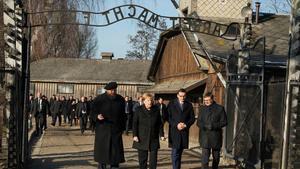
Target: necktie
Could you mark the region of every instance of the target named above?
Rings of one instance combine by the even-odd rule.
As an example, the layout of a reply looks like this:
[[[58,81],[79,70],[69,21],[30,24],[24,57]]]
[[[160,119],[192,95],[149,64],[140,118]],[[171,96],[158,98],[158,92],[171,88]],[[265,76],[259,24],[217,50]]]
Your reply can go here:
[[[38,99],[38,103],[39,107],[38,111],[40,112],[42,109],[41,99]]]
[[[180,102],[180,106],[182,112],[183,110],[183,102]]]

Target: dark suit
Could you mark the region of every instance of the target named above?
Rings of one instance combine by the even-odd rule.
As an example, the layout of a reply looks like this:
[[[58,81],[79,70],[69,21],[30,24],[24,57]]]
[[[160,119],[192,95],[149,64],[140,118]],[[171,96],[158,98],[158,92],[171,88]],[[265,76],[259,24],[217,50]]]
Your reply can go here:
[[[89,100],[88,102],[87,100],[87,106],[88,110],[86,111],[88,111],[89,123],[89,127],[92,132],[95,130],[95,121],[93,120],[91,110],[92,112],[92,104],[93,100]]]
[[[62,122],[61,115],[61,110],[62,112],[61,108],[62,104],[61,106],[61,101],[57,100],[56,99],[53,103],[52,108],[51,106],[52,118],[53,122],[52,120],[52,125],[55,126],[57,119],[58,117],[59,123],[59,127],[61,124],[61,120]]]
[[[36,133],[38,134],[42,134],[43,132],[42,130],[44,126],[44,117],[46,116],[47,112],[47,104],[44,100],[40,98],[36,98],[33,102],[32,109],[33,109],[32,111],[34,118],[35,116],[36,128]]]
[[[183,150],[188,148],[189,140],[189,130],[190,126],[194,123],[195,119],[195,117],[193,107],[191,103],[187,101],[184,101],[183,105],[181,106],[177,98],[169,103],[167,108],[169,115],[170,132],[169,135],[169,145],[172,149],[172,157],[173,169],[179,169],[181,166],[181,158]],[[182,131],[178,130],[177,125],[181,122],[182,122],[186,124],[186,129],[185,127]]]
[[[202,167],[205,169],[209,168],[208,167],[209,158],[212,151],[213,157],[213,163],[212,167],[213,169],[217,169],[218,167],[220,156],[220,150],[222,146],[222,127],[226,126],[227,124],[227,117],[223,106],[219,105],[214,102],[209,106],[201,106],[197,124],[201,131],[200,136],[200,144],[202,148]]]
[[[125,131],[127,135],[128,133],[128,132],[131,127],[130,128],[131,124],[130,126],[132,119],[132,115],[133,115],[132,111],[133,109],[133,105],[132,101],[128,101],[126,102],[125,103],[125,112],[127,117],[126,120],[126,129]]]
[[[164,137],[164,125],[167,120],[168,122],[168,114],[166,105],[163,103],[162,104],[159,103],[155,105],[158,107],[160,113],[161,119],[160,133],[160,137]]]
[[[77,111],[76,109],[78,116],[79,114],[80,124],[81,134],[82,132],[83,134],[86,129],[88,114],[87,115],[88,107],[87,102],[79,102],[77,105]]]
[[[65,124],[66,123],[67,123],[69,109],[68,102],[67,100],[63,100],[65,101],[61,101],[61,111],[64,118],[63,120]]]

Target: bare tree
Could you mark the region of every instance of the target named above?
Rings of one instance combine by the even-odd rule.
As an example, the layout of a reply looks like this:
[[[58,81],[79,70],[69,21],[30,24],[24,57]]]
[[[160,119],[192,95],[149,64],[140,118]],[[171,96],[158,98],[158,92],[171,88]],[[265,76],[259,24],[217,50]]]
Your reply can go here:
[[[268,2],[266,2],[268,7],[272,12],[279,13],[289,13],[292,5],[290,4],[292,4],[291,1],[293,0],[271,0]]]
[[[32,61],[44,58],[51,57],[72,57],[79,58],[77,57],[91,58],[94,54],[96,50],[97,45],[97,41],[95,37],[95,31],[91,27],[75,25],[69,25],[61,25],[49,26],[33,28],[32,33],[32,50],[31,59]],[[26,4],[28,11],[41,11],[49,9],[56,10],[77,10],[77,9],[90,11],[97,7],[98,1],[94,0],[46,0],[44,1],[28,0]],[[36,20],[47,23],[49,21],[55,21],[59,23],[75,22],[79,22],[76,13],[64,12],[65,13],[59,12],[61,13],[44,13],[40,15],[34,17],[30,17],[30,21]]]
[[[154,55],[155,50],[158,40],[159,34],[160,32],[149,26],[141,22],[137,22],[137,29],[138,27],[137,33],[134,35],[130,35],[129,38],[129,42],[131,45],[131,50],[127,50],[126,58],[131,59],[145,60],[152,59],[153,53]],[[167,27],[165,21],[161,21],[160,23],[160,27],[165,29]]]

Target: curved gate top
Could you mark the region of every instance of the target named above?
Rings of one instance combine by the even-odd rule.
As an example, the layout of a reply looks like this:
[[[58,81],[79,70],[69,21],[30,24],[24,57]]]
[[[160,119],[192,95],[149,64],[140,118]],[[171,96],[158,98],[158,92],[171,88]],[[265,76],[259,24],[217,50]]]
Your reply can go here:
[[[202,33],[223,38],[227,40],[236,40],[240,33],[240,23],[232,23],[228,25],[215,22],[192,17],[172,17],[159,15],[144,7],[137,5],[129,4],[131,5],[126,5],[118,6],[102,12],[95,12],[75,10],[51,10],[32,12],[27,13],[32,16],[37,17],[46,13],[74,13],[78,17],[77,21],[66,21],[60,22],[56,20],[47,21],[35,20],[31,21],[30,27],[35,27],[51,25],[65,25],[67,24],[82,25],[98,27],[102,27],[110,25],[126,19],[135,19],[146,24],[151,27],[158,30],[165,31],[171,29],[162,27],[160,23],[165,23],[173,29],[179,28],[185,31],[190,31]]]

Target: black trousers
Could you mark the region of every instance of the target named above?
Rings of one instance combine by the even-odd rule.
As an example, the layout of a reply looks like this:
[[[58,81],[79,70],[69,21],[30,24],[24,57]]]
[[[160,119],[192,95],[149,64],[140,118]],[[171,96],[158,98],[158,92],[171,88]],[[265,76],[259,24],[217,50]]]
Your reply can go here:
[[[35,115],[36,130],[36,134],[38,135],[43,133],[44,120],[43,115],[37,115],[36,117]]]
[[[220,159],[220,149],[204,148],[202,148],[202,169],[209,169],[209,158],[212,151],[213,160],[212,167],[212,169],[218,169],[218,167]]]
[[[43,124],[43,128],[41,129],[47,129],[47,115],[45,115],[47,114],[43,115],[43,121],[44,119]]]
[[[127,114],[125,115],[127,115],[126,124],[126,131],[125,131],[127,135],[129,130],[129,129],[132,115],[129,113]]]
[[[180,169],[181,167],[181,162],[183,150],[183,148],[175,149],[177,148],[172,148],[172,154],[171,152],[172,159],[172,163],[173,169]]]
[[[87,121],[87,116],[88,115],[84,114],[82,116],[81,114],[80,121],[80,125],[81,133],[84,133],[85,129],[86,131]]]
[[[159,132],[160,137],[164,137],[164,122],[162,121]]]
[[[89,116],[89,127],[91,131],[94,131],[95,129],[95,122],[91,116]]]
[[[60,127],[61,125],[62,120],[61,113],[54,113],[52,116],[52,125],[56,126],[55,125],[58,117],[59,125]]]
[[[154,150],[149,152],[150,151],[142,150],[138,150],[138,156],[140,169],[147,169],[148,152],[150,153],[149,168],[152,169],[156,169],[157,167],[157,154],[158,150]]]
[[[119,169],[119,164],[111,165],[107,165],[102,163],[98,163],[98,169]]]

